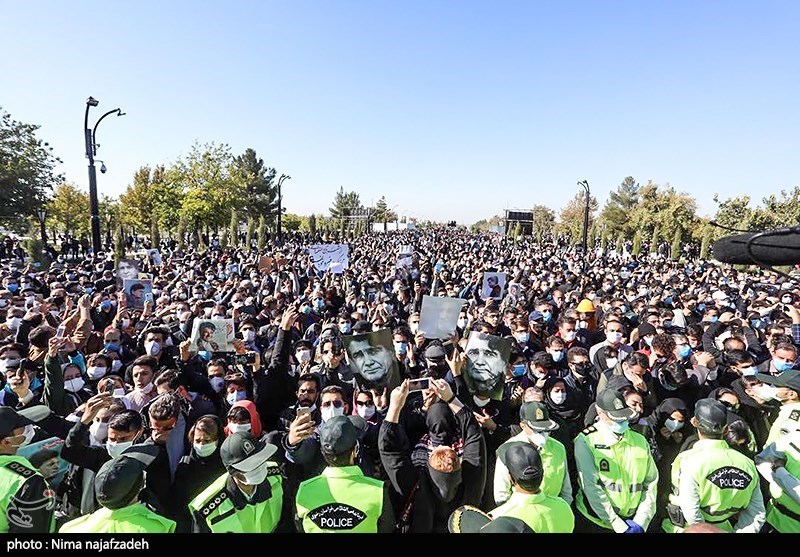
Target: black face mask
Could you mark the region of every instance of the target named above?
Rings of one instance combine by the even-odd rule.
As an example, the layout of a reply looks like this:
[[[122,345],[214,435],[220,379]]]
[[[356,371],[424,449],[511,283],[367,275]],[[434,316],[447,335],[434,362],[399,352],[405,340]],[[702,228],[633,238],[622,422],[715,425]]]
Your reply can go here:
[[[426,414],[426,425],[428,428],[429,436],[434,446],[447,445],[452,445],[456,435],[456,424],[452,413],[447,404],[437,402],[431,405]]]
[[[461,470],[457,470],[449,473],[435,470],[428,463],[428,471],[435,497],[442,502],[448,503],[454,499],[462,482]]]

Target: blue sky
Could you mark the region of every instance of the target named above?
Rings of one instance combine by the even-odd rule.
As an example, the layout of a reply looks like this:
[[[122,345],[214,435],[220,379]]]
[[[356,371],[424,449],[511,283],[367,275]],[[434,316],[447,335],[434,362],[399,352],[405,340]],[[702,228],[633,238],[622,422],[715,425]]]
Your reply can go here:
[[[627,174],[694,194],[702,215],[714,214],[713,196],[751,195],[755,200],[800,184],[800,134],[797,23],[800,19],[800,2],[466,1],[159,1],[117,2],[0,0],[0,105],[18,120],[41,125],[40,136],[54,145],[67,180],[88,187],[82,132],[85,100],[90,94],[101,101],[91,117],[120,106],[128,115],[105,120],[98,130],[99,157],[109,169],[98,177],[99,192],[119,196],[141,164],[168,164],[187,152],[194,141],[228,143],[237,154],[252,146],[269,165],[292,176],[284,185],[284,199],[289,213],[327,212],[338,186],[358,192],[366,205],[382,196],[403,215],[468,224],[510,208],[527,208],[540,202],[557,210],[581,189],[575,183],[586,178],[601,205]]]

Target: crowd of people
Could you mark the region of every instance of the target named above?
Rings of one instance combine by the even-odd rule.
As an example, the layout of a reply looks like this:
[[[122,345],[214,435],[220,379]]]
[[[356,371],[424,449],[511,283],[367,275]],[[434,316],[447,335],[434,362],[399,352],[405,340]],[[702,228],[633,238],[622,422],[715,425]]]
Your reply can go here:
[[[542,243],[449,227],[362,236],[349,241],[349,262],[340,272],[315,268],[305,243],[293,241],[264,250],[212,247],[205,252],[163,248],[158,261],[144,253],[118,266],[111,255],[95,254],[34,269],[9,249],[0,270],[0,528],[11,533],[137,532],[396,532],[800,532],[800,281],[765,271],[740,270],[711,261],[636,258],[614,252],[583,257],[579,248],[551,239]],[[432,338],[419,328],[424,297],[457,298],[463,305],[448,338]],[[196,320],[230,319],[234,325],[232,349],[191,338]],[[152,296],[139,308],[130,306],[122,285],[128,274],[151,280]],[[397,369],[396,381],[372,383],[367,376],[371,360]],[[384,329],[392,340],[388,353],[356,336]],[[484,299],[484,274],[505,273],[505,286]],[[411,245],[413,258],[397,265],[401,246]],[[479,373],[500,369],[499,382]]]

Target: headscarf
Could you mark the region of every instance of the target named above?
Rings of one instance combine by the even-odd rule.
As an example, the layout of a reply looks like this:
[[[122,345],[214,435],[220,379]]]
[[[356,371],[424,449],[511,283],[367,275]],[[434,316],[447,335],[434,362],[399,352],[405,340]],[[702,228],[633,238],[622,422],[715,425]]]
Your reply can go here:
[[[551,413],[566,421],[573,421],[579,419],[583,415],[583,410],[578,397],[567,385],[563,378],[555,376],[549,376],[546,380],[543,389],[545,402]],[[566,391],[566,398],[564,402],[560,404],[556,404],[551,397],[551,389],[559,382],[564,384]]]

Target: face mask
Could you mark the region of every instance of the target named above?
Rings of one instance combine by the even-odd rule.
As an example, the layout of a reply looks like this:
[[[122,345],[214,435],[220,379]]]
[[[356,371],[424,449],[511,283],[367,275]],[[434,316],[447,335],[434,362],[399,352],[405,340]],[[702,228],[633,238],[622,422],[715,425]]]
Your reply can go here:
[[[305,364],[311,360],[311,350],[300,350],[296,352],[296,358],[300,364]]]
[[[87,373],[88,377],[92,380],[96,380],[102,377],[106,374],[106,367],[92,366],[87,367]]]
[[[255,340],[256,334],[254,330],[248,330],[250,329],[243,331],[243,340],[247,343],[251,343]]]
[[[259,485],[264,482],[267,477],[268,472],[269,468],[266,463],[253,470],[246,473],[242,473],[244,479],[240,481],[246,485]]]
[[[774,368],[780,372],[784,372],[793,368],[794,364],[793,362],[788,362],[777,360],[773,360]]]
[[[669,431],[673,433],[683,428],[684,422],[680,420],[675,420],[670,418],[665,421],[665,426]]]
[[[120,456],[125,450],[133,445],[133,441],[120,442],[116,443],[109,440],[106,444],[106,448],[108,453],[112,458],[116,458]]]
[[[570,331],[566,333],[565,333],[563,337],[565,341],[569,343],[570,342],[574,341],[574,340],[576,336],[576,332],[574,331]]]
[[[781,301],[782,304],[789,305],[792,303],[792,297],[790,296],[782,296]]]
[[[315,307],[318,309],[321,309],[325,307],[325,303],[323,299],[318,299],[313,303],[315,303]]]
[[[344,408],[342,407],[338,408],[332,405],[327,407],[322,407],[321,412],[321,418],[323,422],[325,422],[336,416],[340,416],[344,414]]]
[[[551,352],[552,359],[553,357],[554,362],[559,362],[562,360],[564,355],[563,351],[555,351]]]
[[[81,377],[77,377],[77,378],[64,382],[64,389],[72,393],[76,393],[84,387],[85,383]]]
[[[349,323],[345,323],[343,324],[339,324],[338,327],[341,333],[344,334],[349,334],[351,329],[351,327]]]
[[[201,359],[205,361],[209,361],[211,359],[212,355],[213,354],[209,351],[205,350],[200,350],[199,352],[198,350],[198,355]]]
[[[644,338],[645,342],[647,345],[648,346],[652,346],[653,336],[647,336],[645,337]]]
[[[616,344],[620,342],[622,338],[622,333],[620,332],[610,332],[606,334],[607,338],[607,339],[610,344]]]
[[[8,318],[6,322],[10,330],[15,331],[17,331],[22,320],[22,318],[18,317],[10,317],[12,318]]]
[[[563,404],[566,400],[567,396],[566,392],[554,392],[556,393],[551,393],[551,398],[554,404],[559,405]]]
[[[588,323],[585,321],[578,321],[577,324],[577,328],[582,329],[587,329],[588,327]]]
[[[520,333],[514,335],[517,341],[521,344],[526,344],[529,340],[529,333]]]
[[[513,367],[512,375],[515,377],[520,377],[525,375],[526,368],[525,364],[518,364]]]
[[[713,316],[709,318],[709,322],[712,323],[714,323],[718,321],[718,316]]]
[[[543,447],[546,443],[550,433],[544,432],[535,432],[535,431],[527,435],[528,440],[532,443],[538,447]]]
[[[550,321],[552,317],[552,316],[551,312],[547,311],[543,312],[540,313],[542,313],[543,321],[546,323]]]
[[[480,398],[475,395],[473,395],[473,401],[477,407],[482,408],[488,405],[491,399],[485,399],[485,400]]]
[[[625,421],[612,421],[609,425],[609,429],[613,432],[619,435],[623,434],[628,430],[630,425],[626,419]]]
[[[758,370],[755,366],[750,366],[752,367],[745,368],[740,370],[740,373],[744,376],[755,376]]]
[[[119,353],[121,348],[119,344],[117,343],[109,342],[104,345],[104,350],[107,351],[114,351]]]
[[[663,328],[670,328],[672,325],[672,321],[668,320],[667,320],[663,322]]]
[[[93,422],[89,429],[91,436],[98,442],[102,444],[106,442],[108,434],[108,424],[100,422]]]
[[[7,289],[11,292],[14,293],[18,291],[19,287],[19,285],[15,283],[11,283],[7,285]]]
[[[112,366],[111,368],[114,373],[118,372],[121,368],[123,363],[119,360],[113,360],[112,362]]]
[[[210,385],[215,392],[220,393],[224,388],[224,378],[220,377],[212,377],[208,379]]]
[[[123,398],[125,395],[125,390],[121,388],[115,388],[113,392],[113,398]]]
[[[151,356],[155,356],[159,354],[161,347],[159,343],[155,341],[150,341],[143,344],[147,355]]]
[[[459,319],[457,322],[457,326],[459,329],[463,329],[467,326],[468,320],[466,319]]]
[[[758,387],[754,387],[753,389],[757,397],[761,399],[766,402],[768,402],[778,397],[777,396],[778,389],[770,385],[765,384]]]
[[[607,358],[606,361],[606,366],[609,368],[614,368],[617,364],[619,359],[615,358]]]
[[[250,433],[252,429],[250,423],[241,424],[237,423],[233,423],[229,422],[228,424],[228,428],[231,433]]]
[[[246,398],[246,391],[233,391],[235,392],[228,393],[226,397],[226,401],[227,401],[229,405],[233,406],[237,402]]]
[[[216,443],[193,443],[193,448],[196,454],[201,458],[205,458],[210,456],[216,451],[217,447]]]
[[[404,355],[407,353],[407,349],[408,345],[404,342],[399,342],[401,343],[394,343],[394,348],[396,353],[400,355]]]
[[[154,384],[151,382],[149,383],[143,387],[135,387],[135,389],[134,390],[145,394],[149,394],[154,388]]]
[[[374,404],[369,406],[363,405],[356,405],[356,411],[359,416],[366,420],[371,419],[374,415],[376,411]]]
[[[678,349],[678,354],[681,359],[685,359],[689,357],[692,353],[692,348],[688,345],[680,345]]]

